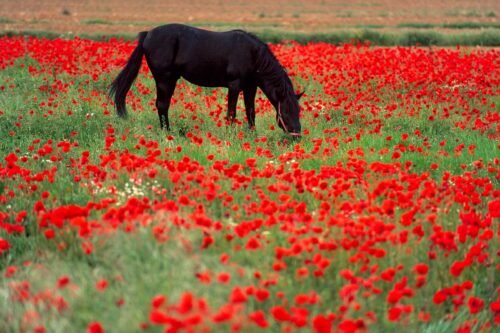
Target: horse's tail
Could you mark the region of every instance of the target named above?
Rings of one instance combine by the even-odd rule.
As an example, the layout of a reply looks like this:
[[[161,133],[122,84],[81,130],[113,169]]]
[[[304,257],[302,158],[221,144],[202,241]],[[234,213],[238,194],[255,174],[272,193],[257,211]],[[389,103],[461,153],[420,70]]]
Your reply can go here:
[[[126,117],[127,113],[126,106],[126,96],[139,72],[142,62],[142,58],[144,54],[143,42],[148,32],[140,32],[138,36],[138,44],[131,55],[126,65],[109,87],[109,94],[110,98],[114,98],[115,105],[117,112],[120,117]]]

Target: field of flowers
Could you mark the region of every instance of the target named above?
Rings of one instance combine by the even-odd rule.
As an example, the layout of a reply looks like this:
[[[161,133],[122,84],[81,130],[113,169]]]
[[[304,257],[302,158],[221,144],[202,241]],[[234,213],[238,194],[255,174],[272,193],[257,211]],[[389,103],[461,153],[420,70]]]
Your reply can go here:
[[[154,103],[154,82],[145,63],[128,97],[129,120],[118,119],[106,90],[136,45],[131,42],[21,38],[0,38],[0,332],[9,332],[375,332],[490,332],[500,328],[499,226],[500,210],[500,51],[496,49],[383,48],[361,45],[297,44],[293,42],[270,46],[299,89],[307,91],[301,101],[302,140],[293,142],[275,124],[275,111],[260,92],[257,97],[256,131],[247,130],[242,101],[238,108],[238,122],[226,125],[226,90],[195,87],[180,80],[170,111],[171,132],[160,131]]]

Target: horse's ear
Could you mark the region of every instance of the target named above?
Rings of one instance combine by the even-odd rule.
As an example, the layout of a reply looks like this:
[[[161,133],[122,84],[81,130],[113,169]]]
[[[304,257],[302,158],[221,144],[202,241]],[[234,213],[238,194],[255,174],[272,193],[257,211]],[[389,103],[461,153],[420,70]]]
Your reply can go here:
[[[297,100],[298,100],[302,97],[305,92],[305,90],[297,94],[296,95]]]

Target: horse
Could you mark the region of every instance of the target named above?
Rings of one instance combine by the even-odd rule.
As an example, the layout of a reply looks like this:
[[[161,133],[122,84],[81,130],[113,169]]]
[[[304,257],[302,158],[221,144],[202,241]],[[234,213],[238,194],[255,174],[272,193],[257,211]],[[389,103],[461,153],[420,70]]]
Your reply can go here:
[[[126,117],[126,96],[138,74],[144,56],[155,81],[157,94],[156,105],[162,129],[170,130],[168,114],[171,98],[174,92],[178,79],[183,78],[195,85],[207,87],[228,87],[227,119],[232,123],[236,117],[236,105],[240,92],[243,92],[246,114],[249,127],[255,130],[255,99],[257,88],[260,88],[276,110],[276,121],[283,132],[300,138],[301,126],[299,117],[300,109],[298,101],[304,92],[296,95],[289,76],[266,44],[252,34],[241,30],[235,30],[223,32],[214,32],[180,24],[166,24],[138,34],[138,43],[125,66],[112,83],[109,89],[109,96],[114,99],[117,114],[122,118]]]

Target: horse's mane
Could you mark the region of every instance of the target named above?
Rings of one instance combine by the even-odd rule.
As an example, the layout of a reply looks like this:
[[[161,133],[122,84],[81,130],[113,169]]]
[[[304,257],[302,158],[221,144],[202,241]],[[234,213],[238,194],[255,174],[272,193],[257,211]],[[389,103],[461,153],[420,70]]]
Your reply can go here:
[[[285,70],[266,43],[259,39],[255,34],[241,30],[237,31],[243,32],[255,42],[259,45],[256,60],[256,65],[257,71],[261,77],[270,82],[275,87],[280,90],[280,95],[286,98],[289,94],[294,95],[293,87],[292,83]]]

